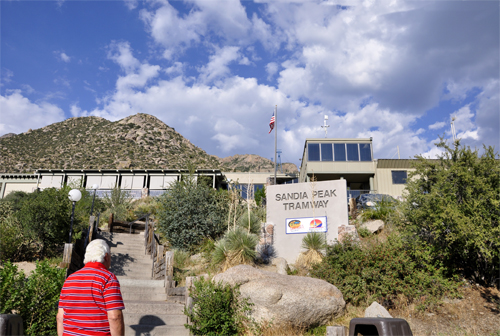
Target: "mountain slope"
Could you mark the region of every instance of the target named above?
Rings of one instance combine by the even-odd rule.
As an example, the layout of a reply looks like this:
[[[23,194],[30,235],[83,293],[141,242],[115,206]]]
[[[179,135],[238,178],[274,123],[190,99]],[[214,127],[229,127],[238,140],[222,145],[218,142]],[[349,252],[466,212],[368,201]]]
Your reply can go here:
[[[217,157],[209,155],[204,151],[194,145],[174,130],[153,116],[145,114],[135,114],[114,123],[99,117],[87,117],[73,118],[38,129],[17,135],[0,139],[0,172],[32,172],[37,169],[118,169],[122,168],[139,169],[186,169],[190,163],[196,168],[208,168],[215,169],[219,168],[219,162]]]
[[[37,169],[185,169],[191,166],[197,169],[220,169],[228,171],[274,172],[274,165],[272,161],[256,155],[237,155],[223,159],[210,155],[190,142],[172,128],[153,116],[145,114],[137,114],[115,122],[98,117],[86,117],[72,118],[35,130],[30,130],[19,135],[11,134],[0,137],[0,172],[14,173],[18,172],[31,173]],[[296,172],[297,168],[293,163],[283,163],[283,172]]]

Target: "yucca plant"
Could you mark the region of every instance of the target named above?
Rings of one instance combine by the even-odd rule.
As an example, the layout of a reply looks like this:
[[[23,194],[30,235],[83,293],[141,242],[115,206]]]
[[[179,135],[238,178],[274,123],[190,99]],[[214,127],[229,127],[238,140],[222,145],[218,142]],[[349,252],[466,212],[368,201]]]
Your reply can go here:
[[[249,233],[244,229],[237,227],[236,229],[228,231],[224,237],[215,244],[215,249],[212,255],[212,261],[213,263],[221,266],[223,272],[232,267],[241,264],[253,264],[256,256],[256,252],[255,249],[258,242],[258,238],[256,234]]]
[[[326,240],[324,234],[316,232],[310,232],[302,239],[302,246],[306,251],[299,254],[297,261],[297,265],[308,268],[317,263],[321,262],[324,256],[324,252],[327,246]]]
[[[238,225],[243,229],[245,229],[248,233],[248,228],[250,228],[250,233],[257,234],[259,234],[261,229],[261,222],[257,215],[252,212],[250,212],[250,216],[248,215],[248,211],[243,214],[240,217],[238,221]],[[250,226],[249,223],[249,216],[250,218]]]

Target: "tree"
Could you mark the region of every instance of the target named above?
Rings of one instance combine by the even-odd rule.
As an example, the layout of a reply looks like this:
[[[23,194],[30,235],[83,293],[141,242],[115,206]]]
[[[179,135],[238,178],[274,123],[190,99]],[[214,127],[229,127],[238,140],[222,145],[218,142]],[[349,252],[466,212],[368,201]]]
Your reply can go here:
[[[263,203],[264,200],[265,202],[266,197],[266,193],[265,186],[262,186],[264,187],[258,189],[255,193],[255,197],[254,197],[256,204],[256,205],[260,207]]]
[[[171,190],[159,197],[159,208],[158,212],[159,222],[159,230],[169,241],[173,247],[181,249],[189,249],[201,243],[204,238],[209,238],[216,239],[223,234],[226,228],[226,222],[228,213],[229,197],[226,191],[217,191],[203,184],[197,184],[191,176],[175,182],[170,185]]]
[[[500,237],[499,219],[500,215],[500,162],[492,147],[484,147],[484,152],[480,157],[477,150],[464,147],[457,141],[452,149],[442,138],[437,146],[445,151],[435,160],[430,160],[419,156],[415,172],[411,173],[408,180],[406,201],[403,205],[403,212],[405,216],[403,223],[404,229],[430,251],[435,263],[444,267],[451,273],[461,273],[466,277],[482,283],[493,284],[499,273]]]

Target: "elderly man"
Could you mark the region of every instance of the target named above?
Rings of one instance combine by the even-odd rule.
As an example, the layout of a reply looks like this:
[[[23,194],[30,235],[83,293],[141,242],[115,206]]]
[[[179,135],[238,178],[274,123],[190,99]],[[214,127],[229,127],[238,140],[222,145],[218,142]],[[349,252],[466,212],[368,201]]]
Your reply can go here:
[[[119,283],[115,275],[109,271],[111,260],[109,247],[104,240],[97,239],[88,244],[84,260],[85,267],[66,278],[61,292],[57,317],[57,328],[58,336],[81,335],[109,335],[113,336],[124,335],[124,323],[122,311],[124,307]]]

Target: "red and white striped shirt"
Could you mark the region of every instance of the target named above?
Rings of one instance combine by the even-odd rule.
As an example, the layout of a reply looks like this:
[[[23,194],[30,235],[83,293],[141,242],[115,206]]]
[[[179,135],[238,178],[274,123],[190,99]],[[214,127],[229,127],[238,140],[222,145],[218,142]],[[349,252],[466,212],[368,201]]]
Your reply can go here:
[[[85,267],[69,276],[66,280],[61,291],[59,303],[59,308],[64,309],[64,336],[97,335],[103,335],[110,336],[110,328],[107,315],[107,311],[119,309],[120,310],[125,309],[122,298],[120,289],[120,285],[116,277],[112,272],[108,271],[102,263],[96,262],[88,262]]]

